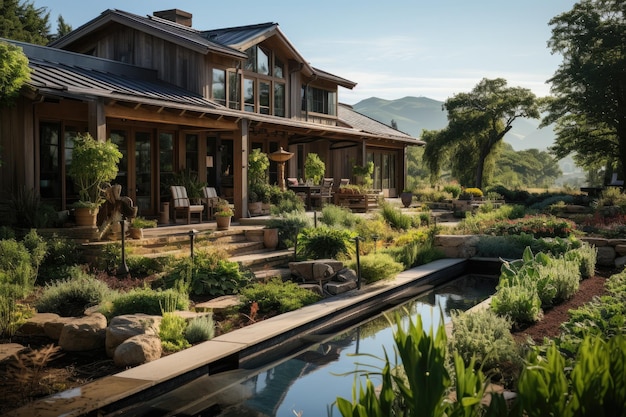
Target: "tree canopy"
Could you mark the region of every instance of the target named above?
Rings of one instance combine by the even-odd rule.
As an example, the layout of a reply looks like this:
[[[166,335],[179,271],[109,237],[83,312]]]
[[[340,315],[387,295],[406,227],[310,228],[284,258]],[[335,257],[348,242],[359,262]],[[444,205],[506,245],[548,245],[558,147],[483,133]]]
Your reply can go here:
[[[30,74],[30,70],[28,66],[28,60],[21,48],[5,42],[0,42],[0,104],[6,105],[10,105],[18,95],[23,84],[28,81]]]
[[[623,0],[581,0],[569,11],[554,17],[550,22],[552,34],[548,44],[553,52],[563,55],[563,61],[549,81],[552,85],[552,97],[547,108],[548,113],[542,124],[556,123],[556,141],[551,150],[559,159],[572,153],[576,163],[590,170],[600,165],[606,166],[609,170],[618,169],[623,176],[626,165],[626,7]]]
[[[444,106],[448,113],[448,127],[438,131],[424,131],[422,137],[426,142],[424,157],[433,177],[437,177],[444,162],[448,161],[451,165],[452,174],[464,185],[482,188],[484,180],[488,181],[495,167],[499,145],[506,134],[513,126],[513,122],[519,117],[539,119],[539,99],[528,89],[517,87],[508,87],[505,79],[482,79],[471,92],[458,94],[445,101]]]
[[[43,45],[47,44],[49,40],[49,13],[45,7],[36,8],[32,2],[28,1],[20,2],[20,0],[2,0],[0,3],[0,37],[20,41],[36,44]]]

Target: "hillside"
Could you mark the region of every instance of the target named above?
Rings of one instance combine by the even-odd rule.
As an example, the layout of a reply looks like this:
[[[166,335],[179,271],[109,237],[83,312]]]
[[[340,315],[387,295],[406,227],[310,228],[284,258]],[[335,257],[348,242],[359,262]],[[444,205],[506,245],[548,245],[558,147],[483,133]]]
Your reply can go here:
[[[419,137],[423,129],[436,130],[444,128],[447,124],[447,116],[443,106],[443,102],[423,97],[407,97],[395,100],[388,100],[372,97],[352,105],[355,110],[382,123],[390,125],[392,120],[396,121],[398,129],[415,137]],[[515,121],[512,129],[507,135],[504,140],[512,146],[516,151],[534,148],[544,150],[554,142],[554,133],[550,128],[538,129],[540,121],[531,119],[520,119]]]

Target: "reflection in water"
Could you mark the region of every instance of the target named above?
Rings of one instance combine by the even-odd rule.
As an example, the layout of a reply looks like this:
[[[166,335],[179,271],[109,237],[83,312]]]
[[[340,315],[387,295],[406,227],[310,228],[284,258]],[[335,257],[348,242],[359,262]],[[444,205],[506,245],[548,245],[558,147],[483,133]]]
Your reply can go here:
[[[136,409],[134,415],[161,415],[239,417],[293,417],[302,411],[302,417],[330,415],[328,411],[337,397],[351,398],[354,379],[353,370],[366,367],[361,363],[377,366],[374,358],[356,358],[354,354],[365,353],[382,359],[385,349],[391,353],[393,349],[393,327],[387,316],[398,312],[406,321],[421,314],[424,327],[439,326],[441,319],[449,321],[451,309],[465,310],[484,300],[494,292],[496,279],[477,276],[467,276],[445,285],[387,312],[387,315],[379,315],[357,326],[314,345],[281,363],[271,364],[262,369],[245,370],[203,377],[144,405],[151,411],[141,414]]]

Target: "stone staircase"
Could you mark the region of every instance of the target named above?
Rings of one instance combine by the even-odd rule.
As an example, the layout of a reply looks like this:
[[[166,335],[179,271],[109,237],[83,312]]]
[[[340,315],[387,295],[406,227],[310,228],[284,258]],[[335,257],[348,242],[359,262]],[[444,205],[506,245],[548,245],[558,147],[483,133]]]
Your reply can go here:
[[[288,262],[293,259],[293,249],[283,250],[274,250],[265,248],[263,241],[263,224],[248,224],[244,225],[234,224],[227,230],[217,230],[215,222],[208,223],[195,223],[188,225],[175,225],[144,230],[142,239],[134,239],[126,238],[124,242],[127,256],[161,257],[165,256],[184,257],[190,256],[192,236],[194,253],[209,248],[222,250],[229,255],[229,259],[240,263],[254,272],[256,276],[262,279],[272,276],[286,276],[289,272],[287,266]],[[85,259],[97,259],[105,245],[113,243],[121,244],[121,240],[110,240],[106,241],[88,242],[83,243]]]

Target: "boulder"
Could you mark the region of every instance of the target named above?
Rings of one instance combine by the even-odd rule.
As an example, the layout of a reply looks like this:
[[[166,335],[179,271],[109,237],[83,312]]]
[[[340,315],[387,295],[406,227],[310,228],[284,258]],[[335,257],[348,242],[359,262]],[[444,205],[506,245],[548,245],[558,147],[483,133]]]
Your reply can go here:
[[[158,336],[162,317],[158,316],[142,314],[131,314],[113,317],[106,331],[105,345],[107,356],[113,357],[116,348],[126,340],[137,335],[154,335]]]
[[[339,282],[332,281],[324,284],[324,290],[328,292],[329,294],[333,295],[337,295],[351,290],[357,288],[357,284],[355,281]]]
[[[340,270],[339,270],[333,280],[339,282],[347,282],[351,281],[356,282],[357,280],[357,276],[356,271],[353,270],[348,268],[344,268]]]
[[[597,248],[597,260],[596,262],[598,266],[612,267],[614,266],[616,251],[612,246],[601,246]]]
[[[44,336],[46,335],[44,327],[47,322],[56,320],[61,317],[57,314],[53,313],[36,313],[23,324],[16,330],[20,334],[30,336]]]
[[[44,323],[44,331],[47,337],[55,341],[58,341],[62,332],[63,327],[67,324],[71,322],[75,318],[67,317],[59,317],[52,320],[48,321]]]
[[[65,324],[61,332],[58,343],[63,350],[70,351],[86,351],[98,349],[104,347],[105,334],[107,325],[106,317],[99,313],[90,316],[75,318]]]
[[[125,367],[135,366],[161,358],[162,350],[160,337],[154,335],[142,334],[131,337],[120,344],[114,351],[113,360],[116,366]]]
[[[324,260],[319,260],[296,262],[290,262],[289,267],[292,274],[296,279],[299,279],[305,282],[314,282],[327,281],[333,278],[336,272],[343,268],[343,262],[330,259],[322,259]]]

